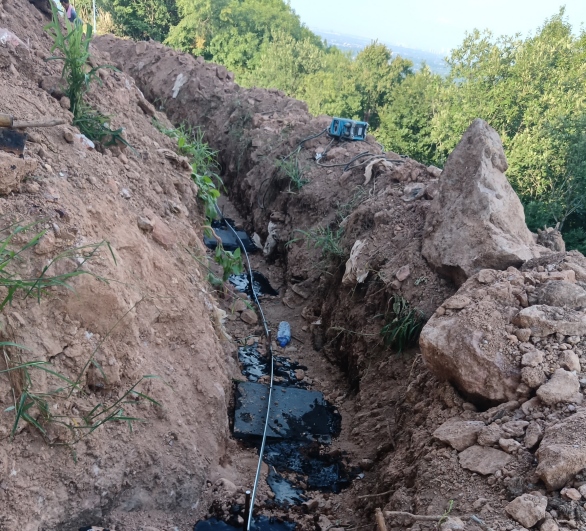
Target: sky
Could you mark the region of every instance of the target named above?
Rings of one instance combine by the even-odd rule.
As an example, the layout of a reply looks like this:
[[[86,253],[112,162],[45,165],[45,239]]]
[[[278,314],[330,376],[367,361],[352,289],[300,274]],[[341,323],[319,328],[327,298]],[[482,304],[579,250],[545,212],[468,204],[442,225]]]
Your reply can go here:
[[[304,23],[312,29],[329,31],[380,40],[387,43],[440,53],[447,53],[462,42],[466,31],[477,29],[490,29],[495,35],[511,35],[520,33],[524,36],[540,27],[546,19],[557,13],[561,5],[566,5],[566,16],[576,32],[586,20],[586,0],[390,0],[290,0],[291,5]]]

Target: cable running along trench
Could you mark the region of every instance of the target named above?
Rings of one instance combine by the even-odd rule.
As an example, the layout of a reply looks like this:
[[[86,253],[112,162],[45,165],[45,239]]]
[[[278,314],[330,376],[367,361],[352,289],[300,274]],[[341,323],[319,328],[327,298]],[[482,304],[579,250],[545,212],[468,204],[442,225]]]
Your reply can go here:
[[[245,531],[250,531],[252,522],[254,508],[260,477],[267,436],[271,408],[274,379],[274,356],[272,348],[270,331],[261,305],[256,292],[254,288],[252,267],[249,258],[248,254],[242,241],[231,224],[226,221],[226,224],[237,239],[246,259],[248,274],[253,298],[259,310],[265,334],[267,339],[268,351],[270,355],[270,382],[267,409],[258,463],[250,502],[250,506],[245,524]],[[404,162],[403,160],[393,160],[380,155],[376,155],[366,151],[354,157],[346,163],[325,165],[316,160],[317,165],[324,167],[344,167],[344,171],[362,166],[377,157],[391,162],[400,164]],[[286,160],[300,152],[304,143],[313,139],[318,138],[327,133],[327,129],[302,140],[293,151],[281,160]],[[323,158],[335,140],[333,137],[330,143],[321,155]],[[224,216],[216,203],[216,209],[220,217],[225,221]],[[367,159],[352,167],[351,164],[367,156]],[[260,185],[262,186],[268,180],[272,180],[271,176]],[[261,208],[264,208],[264,204],[260,204]]]
[[[235,230],[227,221],[226,224],[230,229],[238,241],[246,259],[252,295],[260,313],[263,326],[267,340],[268,350],[270,357],[270,382],[267,409],[258,463],[250,502],[250,506],[245,524],[245,531],[250,531],[258,485],[260,478],[263,458],[266,442],[271,407],[274,377],[274,356],[271,343],[270,331],[262,308],[254,287],[252,269],[248,254],[242,241]],[[217,204],[215,209],[224,221],[225,219]]]

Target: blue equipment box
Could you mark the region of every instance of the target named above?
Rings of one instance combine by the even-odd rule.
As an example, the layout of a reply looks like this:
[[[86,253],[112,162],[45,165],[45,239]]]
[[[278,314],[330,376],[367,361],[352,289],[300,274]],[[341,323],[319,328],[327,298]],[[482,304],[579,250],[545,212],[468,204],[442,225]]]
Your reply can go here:
[[[369,123],[342,118],[334,117],[328,131],[330,136],[339,138],[343,140],[361,141],[365,141],[368,125]]]

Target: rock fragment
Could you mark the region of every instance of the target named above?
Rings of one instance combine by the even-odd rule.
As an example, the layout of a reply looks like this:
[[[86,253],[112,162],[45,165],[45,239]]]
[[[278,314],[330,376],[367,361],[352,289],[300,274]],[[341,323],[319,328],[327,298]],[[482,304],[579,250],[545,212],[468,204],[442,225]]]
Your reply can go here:
[[[547,505],[547,498],[544,496],[538,496],[530,494],[524,494],[516,498],[505,507],[506,512],[515,520],[525,527],[529,529],[545,518],[545,516]]]
[[[536,453],[539,462],[536,472],[550,490],[558,489],[564,486],[580,471],[586,467],[586,439],[585,435],[586,417],[586,411],[582,410],[562,421],[547,428],[542,441]]]
[[[545,337],[557,333],[564,335],[577,336],[586,334],[586,316],[583,312],[579,312],[572,310],[563,310],[559,308],[545,305],[535,305],[521,310],[517,316],[513,319],[513,323],[522,328],[530,328],[532,335],[539,337]]]
[[[493,474],[511,462],[513,458],[506,453],[500,450],[475,445],[468,448],[459,454],[459,462],[462,467],[471,471],[484,475],[488,475]]]
[[[564,369],[557,369],[554,373],[550,380],[537,390],[537,395],[541,401],[547,405],[553,405],[564,402],[570,402],[575,401],[579,393],[580,387],[579,380],[577,375]]]
[[[478,421],[448,421],[443,424],[433,433],[433,437],[449,445],[458,451],[462,451],[471,446],[476,444],[478,435],[485,427],[484,422]]]

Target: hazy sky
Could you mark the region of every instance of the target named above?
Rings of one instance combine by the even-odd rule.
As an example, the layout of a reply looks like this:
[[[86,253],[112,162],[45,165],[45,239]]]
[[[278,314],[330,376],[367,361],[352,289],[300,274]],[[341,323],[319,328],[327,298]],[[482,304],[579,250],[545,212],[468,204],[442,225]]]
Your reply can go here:
[[[508,0],[290,0],[291,5],[300,16],[302,21],[311,28],[356,35],[414,48],[429,50],[445,53],[462,42],[465,32],[476,28],[489,29],[498,35],[510,35],[520,32],[524,35],[537,29],[548,18],[557,13],[560,6],[565,4],[567,17],[576,32],[586,20],[586,0]]]

